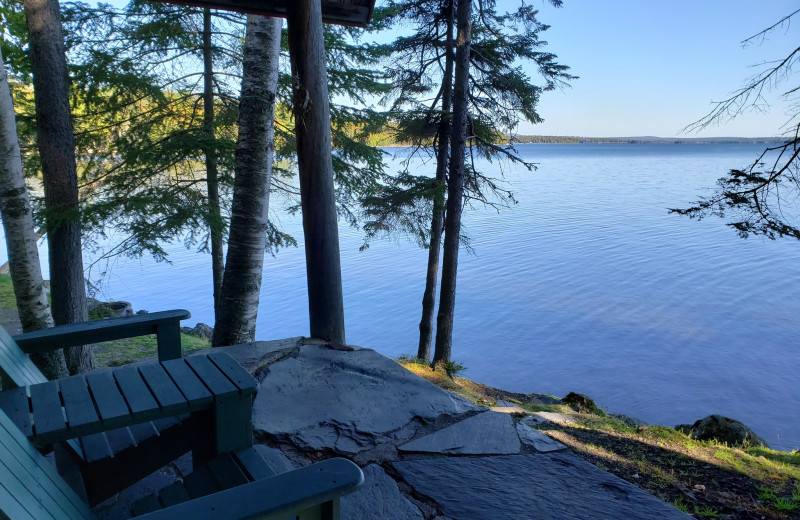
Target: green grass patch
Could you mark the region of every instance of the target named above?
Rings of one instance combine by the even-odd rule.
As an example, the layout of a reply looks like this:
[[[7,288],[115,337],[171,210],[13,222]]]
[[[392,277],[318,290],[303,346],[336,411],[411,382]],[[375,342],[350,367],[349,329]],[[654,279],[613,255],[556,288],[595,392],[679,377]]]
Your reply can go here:
[[[6,274],[0,274],[0,309],[16,309],[17,307],[12,281],[10,275]]]
[[[94,359],[98,366],[113,367],[133,362],[151,356],[157,355],[157,343],[155,335],[150,335],[123,339],[101,343],[93,348]],[[194,351],[211,347],[209,341],[198,337],[181,333],[181,346],[183,354]]]

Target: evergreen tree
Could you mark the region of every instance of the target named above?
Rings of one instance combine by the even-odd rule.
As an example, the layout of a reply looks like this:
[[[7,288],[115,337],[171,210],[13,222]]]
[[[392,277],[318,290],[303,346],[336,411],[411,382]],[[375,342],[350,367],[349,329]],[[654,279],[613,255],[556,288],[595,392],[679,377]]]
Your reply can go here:
[[[24,5],[28,30],[30,59],[33,81],[36,116],[37,144],[41,161],[46,210],[45,217],[48,244],[53,318],[58,325],[80,322],[88,319],[82,258],[80,213],[78,206],[78,184],[72,120],[68,98],[69,86],[59,5],[57,0],[25,0]],[[93,369],[93,359],[88,346],[70,349],[66,354],[68,370],[73,374]]]
[[[572,79],[567,67],[556,63],[556,55],[540,50],[546,43],[538,38],[548,27],[537,20],[537,11],[525,3],[512,13],[497,13],[494,0],[473,1],[471,21],[472,26],[466,89],[468,114],[466,130],[469,160],[464,163],[462,197],[481,203],[500,206],[513,202],[513,194],[503,188],[502,182],[472,168],[476,156],[491,160],[510,160],[530,169],[535,165],[524,162],[516,153],[513,147],[498,143],[523,119],[536,123],[541,120],[535,109],[541,92],[553,89]],[[428,1],[391,1],[384,9],[376,10],[377,30],[404,23],[414,28],[411,36],[402,36],[383,48],[392,80],[392,92],[387,98],[397,140],[411,144],[415,150],[408,161],[414,161],[421,154],[431,154],[437,158],[437,176],[449,170],[453,161],[461,160],[441,151],[448,149],[453,117],[449,110],[454,84],[451,78],[453,51],[452,28],[457,9],[452,9],[450,0]],[[406,169],[378,194],[365,200],[368,238],[380,232],[401,230],[416,237],[426,245],[438,249],[436,215],[444,205],[443,186],[428,177],[410,174]],[[418,356],[426,360],[430,354],[430,334],[434,303],[435,276],[438,254],[430,252],[428,267],[428,281],[424,295]],[[523,67],[533,64],[545,84],[536,86]],[[434,208],[432,226],[430,212],[425,219],[420,208]],[[446,177],[448,193],[453,180],[452,172]],[[466,240],[459,232],[454,244]],[[444,331],[442,338],[450,336]]]
[[[797,78],[797,67],[800,62],[800,50],[795,41],[789,43],[793,47],[783,59],[767,62],[760,72],[726,99],[715,104],[714,109],[703,118],[689,126],[686,130],[698,130],[722,123],[752,109],[763,111],[770,109],[763,95],[770,90],[780,88],[783,92],[782,97],[790,103],[784,143],[767,148],[751,163],[741,168],[731,169],[726,176],[718,180],[715,193],[698,201],[693,207],[669,211],[699,219],[712,215],[729,220],[728,224],[744,239],[753,234],[773,239],[786,237],[800,240],[800,219],[797,212],[797,203],[800,192],[800,87],[797,82],[783,85]],[[800,15],[800,8],[764,30],[742,42],[744,46],[755,44],[774,31],[789,26],[792,17]]]

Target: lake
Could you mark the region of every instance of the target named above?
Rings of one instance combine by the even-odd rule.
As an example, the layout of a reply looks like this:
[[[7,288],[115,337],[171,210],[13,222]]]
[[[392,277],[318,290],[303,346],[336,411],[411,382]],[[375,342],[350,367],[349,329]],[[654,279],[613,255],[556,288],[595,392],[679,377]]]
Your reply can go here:
[[[535,144],[518,146],[523,157],[540,165],[536,172],[511,167],[504,173],[520,204],[499,212],[487,207],[465,212],[465,226],[476,254],[461,253],[452,358],[467,367],[464,377],[512,391],[550,393],[561,396],[573,390],[591,396],[601,407],[657,424],[689,423],[714,412],[742,420],[778,450],[800,449],[800,244],[792,241],[742,240],[718,218],[695,221],[666,213],[669,207],[686,207],[729,170],[750,163],[763,147],[755,144]],[[391,357],[416,353],[427,253],[406,240],[381,240],[359,253],[362,237],[357,230],[341,227],[342,261],[348,342],[369,347]],[[116,260],[105,275],[101,297],[131,301],[136,309],[188,308],[196,321],[212,324],[210,256],[185,250],[179,243],[170,249],[173,266],[145,260]],[[302,244],[266,260],[257,335],[260,340],[308,334]],[[281,223],[301,240],[298,218],[282,216]],[[93,280],[106,266],[95,265],[90,273]],[[499,167],[485,164],[487,172]]]

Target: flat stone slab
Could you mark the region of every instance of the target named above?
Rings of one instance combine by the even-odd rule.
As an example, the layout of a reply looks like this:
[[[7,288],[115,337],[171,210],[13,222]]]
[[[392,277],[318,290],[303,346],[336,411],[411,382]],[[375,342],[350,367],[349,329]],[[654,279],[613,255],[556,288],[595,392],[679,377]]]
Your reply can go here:
[[[416,491],[433,499],[438,503],[444,515],[459,520],[513,520],[526,519],[559,520],[631,519],[644,520],[686,520],[692,518],[649,494],[569,453],[555,453],[535,455],[505,455],[489,457],[441,457],[434,459],[412,460],[391,463]]]
[[[538,431],[529,425],[536,423],[529,418],[525,418],[516,425],[520,440],[525,444],[531,446],[538,451],[543,453],[561,450],[567,449],[565,445]]]
[[[489,411],[473,416],[443,429],[400,446],[400,451],[456,454],[502,454],[519,453],[521,446],[512,417],[507,414]]]
[[[420,510],[400,493],[396,482],[377,464],[372,464],[362,468],[365,478],[365,483],[358,491],[341,499],[341,518],[352,520],[371,520],[375,519],[388,520],[423,520],[424,518]]]
[[[291,442],[301,449],[333,449],[341,453],[356,453],[387,442],[399,442],[413,437],[420,423],[431,421],[441,416],[457,416],[480,408],[462,399],[456,399],[449,393],[413,374],[395,362],[372,350],[364,349],[349,351],[332,350],[318,345],[305,345],[270,363],[266,371],[256,367],[255,372],[262,375],[260,388],[254,403],[254,427],[257,434],[266,434]],[[236,348],[249,352],[245,347],[230,347],[228,352]]]

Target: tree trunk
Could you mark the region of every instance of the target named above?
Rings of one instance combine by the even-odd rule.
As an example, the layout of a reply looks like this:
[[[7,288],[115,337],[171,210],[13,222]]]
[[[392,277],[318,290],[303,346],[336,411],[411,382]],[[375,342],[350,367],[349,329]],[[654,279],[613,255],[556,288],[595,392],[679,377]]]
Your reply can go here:
[[[274,146],[274,112],[278,78],[282,19],[248,15],[244,47],[243,74],[240,100],[239,127],[236,153],[234,189],[227,255],[218,314],[212,344],[216,346],[231,345],[254,341],[264,258]]]
[[[422,317],[419,325],[420,337],[417,358],[430,362],[432,337],[441,244],[444,216],[444,205],[437,200],[434,205],[432,219],[426,280],[426,284],[422,301]],[[449,162],[448,151],[451,133],[451,112],[453,69],[453,50],[454,46],[453,35],[453,0],[449,0],[446,7],[447,27],[445,69],[442,81],[442,104],[440,125],[438,132],[436,180],[444,187],[446,180],[446,173]]]
[[[28,29],[35,102],[38,147],[41,158],[46,211],[46,228],[48,241],[53,319],[57,325],[86,321],[87,315],[81,244],[81,237],[73,127],[68,99],[69,86],[58,0],[24,0],[24,6]],[[89,346],[71,348],[66,352],[67,366],[72,374],[92,369],[94,364]]]
[[[471,0],[458,0],[457,15],[457,31],[453,107],[453,123],[446,212],[444,250],[439,311],[437,317],[437,326],[434,363],[451,361],[452,337],[462,209],[463,205],[464,166],[468,112],[468,96],[469,66],[471,35]]]
[[[336,206],[333,177],[329,103],[327,85],[327,77],[320,2],[316,0],[299,0],[286,3],[293,88],[293,102],[305,244],[309,306],[310,336],[339,344],[345,344],[344,313]]]
[[[54,326],[46,296],[37,246],[31,207],[24,177],[12,99],[2,58],[0,53],[0,207],[8,255],[9,268],[23,331],[28,332]],[[63,351],[57,350],[53,352],[31,356],[48,379],[57,379],[68,375]]]
[[[219,302],[221,293],[224,269],[222,224],[219,194],[219,187],[217,163],[217,153],[215,139],[215,123],[214,106],[212,38],[211,13],[210,9],[203,9],[203,60],[204,64],[203,121],[206,143],[204,152],[205,156],[209,219],[209,229],[211,245],[213,289],[213,297],[215,313],[215,324],[220,318],[220,307]]]

